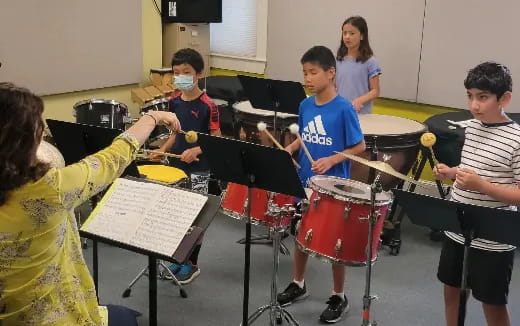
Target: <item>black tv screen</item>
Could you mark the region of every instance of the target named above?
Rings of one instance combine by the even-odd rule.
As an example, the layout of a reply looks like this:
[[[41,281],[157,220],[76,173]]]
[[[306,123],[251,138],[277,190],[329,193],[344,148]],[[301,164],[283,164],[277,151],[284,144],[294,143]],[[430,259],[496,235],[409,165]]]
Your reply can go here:
[[[162,0],[162,17],[164,22],[173,23],[218,23],[222,22],[222,0]]]

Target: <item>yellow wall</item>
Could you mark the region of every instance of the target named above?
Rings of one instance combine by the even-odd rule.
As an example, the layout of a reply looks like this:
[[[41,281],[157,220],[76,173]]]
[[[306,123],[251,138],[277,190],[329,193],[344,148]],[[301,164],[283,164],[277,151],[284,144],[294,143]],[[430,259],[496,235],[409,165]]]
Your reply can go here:
[[[137,116],[139,108],[130,98],[130,89],[140,86],[138,84],[114,87],[62,94],[46,96],[43,97],[45,105],[44,117],[69,121],[74,121],[72,114],[74,104],[82,100],[96,98],[114,100],[124,103],[128,106],[133,117]],[[147,83],[150,68],[162,67],[162,30],[161,19],[154,6],[153,2],[149,0],[141,0],[142,12],[142,55],[143,59],[142,76],[142,84]]]

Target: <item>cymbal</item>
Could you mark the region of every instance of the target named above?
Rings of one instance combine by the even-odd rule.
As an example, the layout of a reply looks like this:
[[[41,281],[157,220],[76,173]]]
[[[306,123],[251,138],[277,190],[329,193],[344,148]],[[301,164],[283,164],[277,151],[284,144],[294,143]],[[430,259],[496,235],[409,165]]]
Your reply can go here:
[[[334,152],[341,155],[342,155],[351,160],[362,164],[375,169],[389,175],[391,175],[400,179],[414,184],[421,187],[425,188],[429,188],[429,186],[413,179],[395,170],[391,165],[386,162],[378,161],[370,161],[358,156],[342,152]]]

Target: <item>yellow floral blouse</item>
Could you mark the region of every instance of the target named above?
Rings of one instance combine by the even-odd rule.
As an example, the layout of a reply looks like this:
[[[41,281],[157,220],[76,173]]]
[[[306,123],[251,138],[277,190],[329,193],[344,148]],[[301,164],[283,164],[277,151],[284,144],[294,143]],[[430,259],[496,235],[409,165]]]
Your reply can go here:
[[[7,202],[0,207],[0,325],[106,325],[108,318],[107,309],[98,305],[93,281],[83,257],[77,224],[74,215],[74,208],[102,190],[117,178],[134,158],[139,145],[136,138],[129,134],[125,133],[115,139],[109,147],[78,162],[61,169],[52,168],[40,179],[35,182],[31,182],[9,193]]]

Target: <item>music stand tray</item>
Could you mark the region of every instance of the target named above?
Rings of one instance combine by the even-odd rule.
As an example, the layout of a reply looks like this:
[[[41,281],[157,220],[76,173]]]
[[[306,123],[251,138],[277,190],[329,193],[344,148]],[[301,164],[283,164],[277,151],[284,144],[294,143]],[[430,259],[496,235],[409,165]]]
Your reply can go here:
[[[249,291],[250,261],[251,229],[251,204],[252,198],[251,193],[252,187],[302,198],[307,198],[289,153],[285,151],[273,148],[241,141],[208,135],[199,133],[198,141],[209,162],[211,172],[217,179],[248,186],[246,232],[244,274],[244,288],[243,307],[242,326],[247,326],[249,322],[248,313]],[[273,302],[274,298],[272,293],[271,306],[288,320],[294,319],[289,313],[280,306]],[[252,318],[256,319],[259,314],[253,314]],[[271,313],[271,324],[274,317]],[[273,287],[277,286],[274,279]],[[275,267],[278,261],[274,261]]]
[[[463,235],[465,239],[459,307],[458,326],[464,325],[466,309],[468,266],[469,262],[468,256],[472,240],[478,238],[516,246],[520,246],[520,237],[517,231],[520,227],[520,213],[514,211],[461,203],[401,190],[393,189],[394,196],[403,210],[414,224],[428,227],[434,229],[450,231]]]

